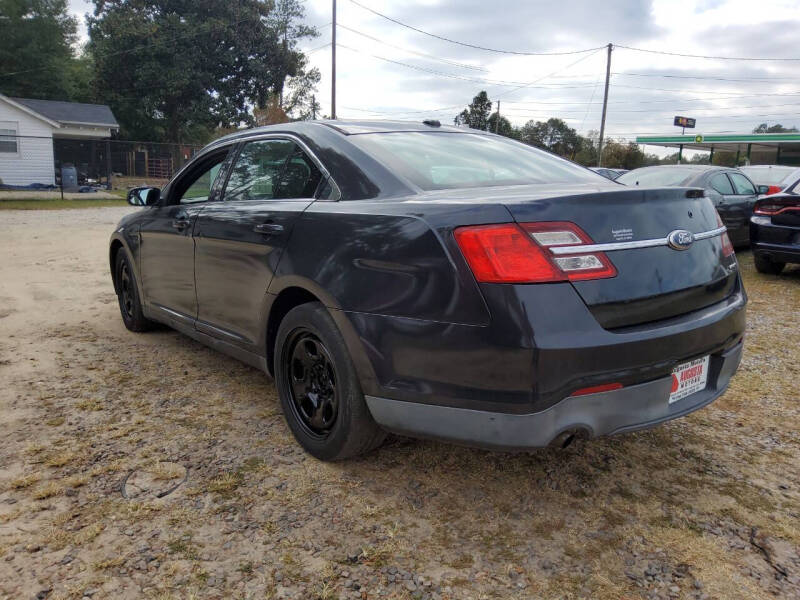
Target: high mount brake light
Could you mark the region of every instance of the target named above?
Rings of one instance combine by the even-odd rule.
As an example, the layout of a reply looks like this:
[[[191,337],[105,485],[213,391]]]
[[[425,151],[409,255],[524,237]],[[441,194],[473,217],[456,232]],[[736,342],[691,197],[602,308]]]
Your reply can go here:
[[[726,232],[721,235],[722,245],[722,251],[724,257],[728,257],[734,254],[734,249],[727,232]],[[722,227],[724,224],[718,212],[717,211],[716,218],[718,227]]]
[[[455,230],[454,236],[476,279],[486,283],[537,283],[608,278],[616,276],[616,270],[603,252],[581,253],[581,246],[593,244],[591,238],[576,225],[568,222],[546,222],[542,223],[511,223],[462,227]],[[575,252],[556,257],[549,249],[555,247],[574,247]]]

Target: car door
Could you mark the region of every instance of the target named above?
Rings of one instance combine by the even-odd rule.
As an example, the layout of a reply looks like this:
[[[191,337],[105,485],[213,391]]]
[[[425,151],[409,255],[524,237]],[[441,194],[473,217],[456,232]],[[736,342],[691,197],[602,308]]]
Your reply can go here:
[[[141,221],[139,261],[146,308],[159,318],[181,325],[193,326],[197,311],[194,272],[194,244],[192,233],[197,217],[213,196],[214,191],[218,185],[219,173],[230,148],[223,148],[204,155],[188,166],[164,189],[163,196],[157,205],[148,210],[147,217]]]
[[[297,218],[312,203],[323,176],[319,167],[297,142],[286,137],[271,137],[246,142],[241,145],[229,171],[221,202],[208,206],[199,216],[195,229],[195,278],[197,287],[198,311],[197,330],[252,350],[256,349],[263,337],[267,290]]]
[[[737,215],[735,190],[731,181],[725,171],[720,171],[710,177],[706,186],[706,193],[712,200],[723,222],[730,232],[729,235],[734,244],[741,243],[741,239],[737,242],[736,236],[741,234],[741,214]]]
[[[749,221],[753,211],[753,207],[758,197],[757,189],[751,181],[742,173],[729,170],[727,174],[734,188],[734,195],[726,199],[729,203],[728,209],[730,221],[734,230],[732,241],[736,244],[749,242]]]

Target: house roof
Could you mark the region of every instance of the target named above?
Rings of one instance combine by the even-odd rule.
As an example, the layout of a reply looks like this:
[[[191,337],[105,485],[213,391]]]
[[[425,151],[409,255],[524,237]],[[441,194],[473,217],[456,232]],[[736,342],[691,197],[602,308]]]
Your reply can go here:
[[[59,101],[18,98],[9,99],[51,120],[66,124],[80,124],[118,128],[119,126],[111,110],[107,105],[89,104]]]

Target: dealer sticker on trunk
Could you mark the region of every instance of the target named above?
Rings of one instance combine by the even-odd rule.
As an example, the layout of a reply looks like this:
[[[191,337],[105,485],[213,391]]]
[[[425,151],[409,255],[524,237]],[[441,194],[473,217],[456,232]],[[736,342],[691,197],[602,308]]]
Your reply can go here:
[[[672,373],[672,386],[669,398],[669,404],[676,402],[692,394],[700,391],[706,389],[709,363],[709,356],[705,356],[682,364],[676,367]]]

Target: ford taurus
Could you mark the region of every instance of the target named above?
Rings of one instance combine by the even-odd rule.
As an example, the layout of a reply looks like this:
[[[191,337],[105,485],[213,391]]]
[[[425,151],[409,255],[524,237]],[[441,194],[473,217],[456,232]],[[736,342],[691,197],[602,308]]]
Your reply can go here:
[[[332,460],[356,456],[380,445],[387,431],[489,447],[519,450],[650,427],[703,407],[723,393],[738,366],[742,350],[746,299],[731,242],[713,204],[699,189],[625,187],[546,152],[484,132],[424,123],[331,121],[293,123],[243,131],[219,139],[202,150],[164,187],[130,190],[129,203],[144,207],[122,219],[110,239],[110,267],[125,327],[138,333],[159,322],[273,375],[286,421],[299,443],[316,458]]]

